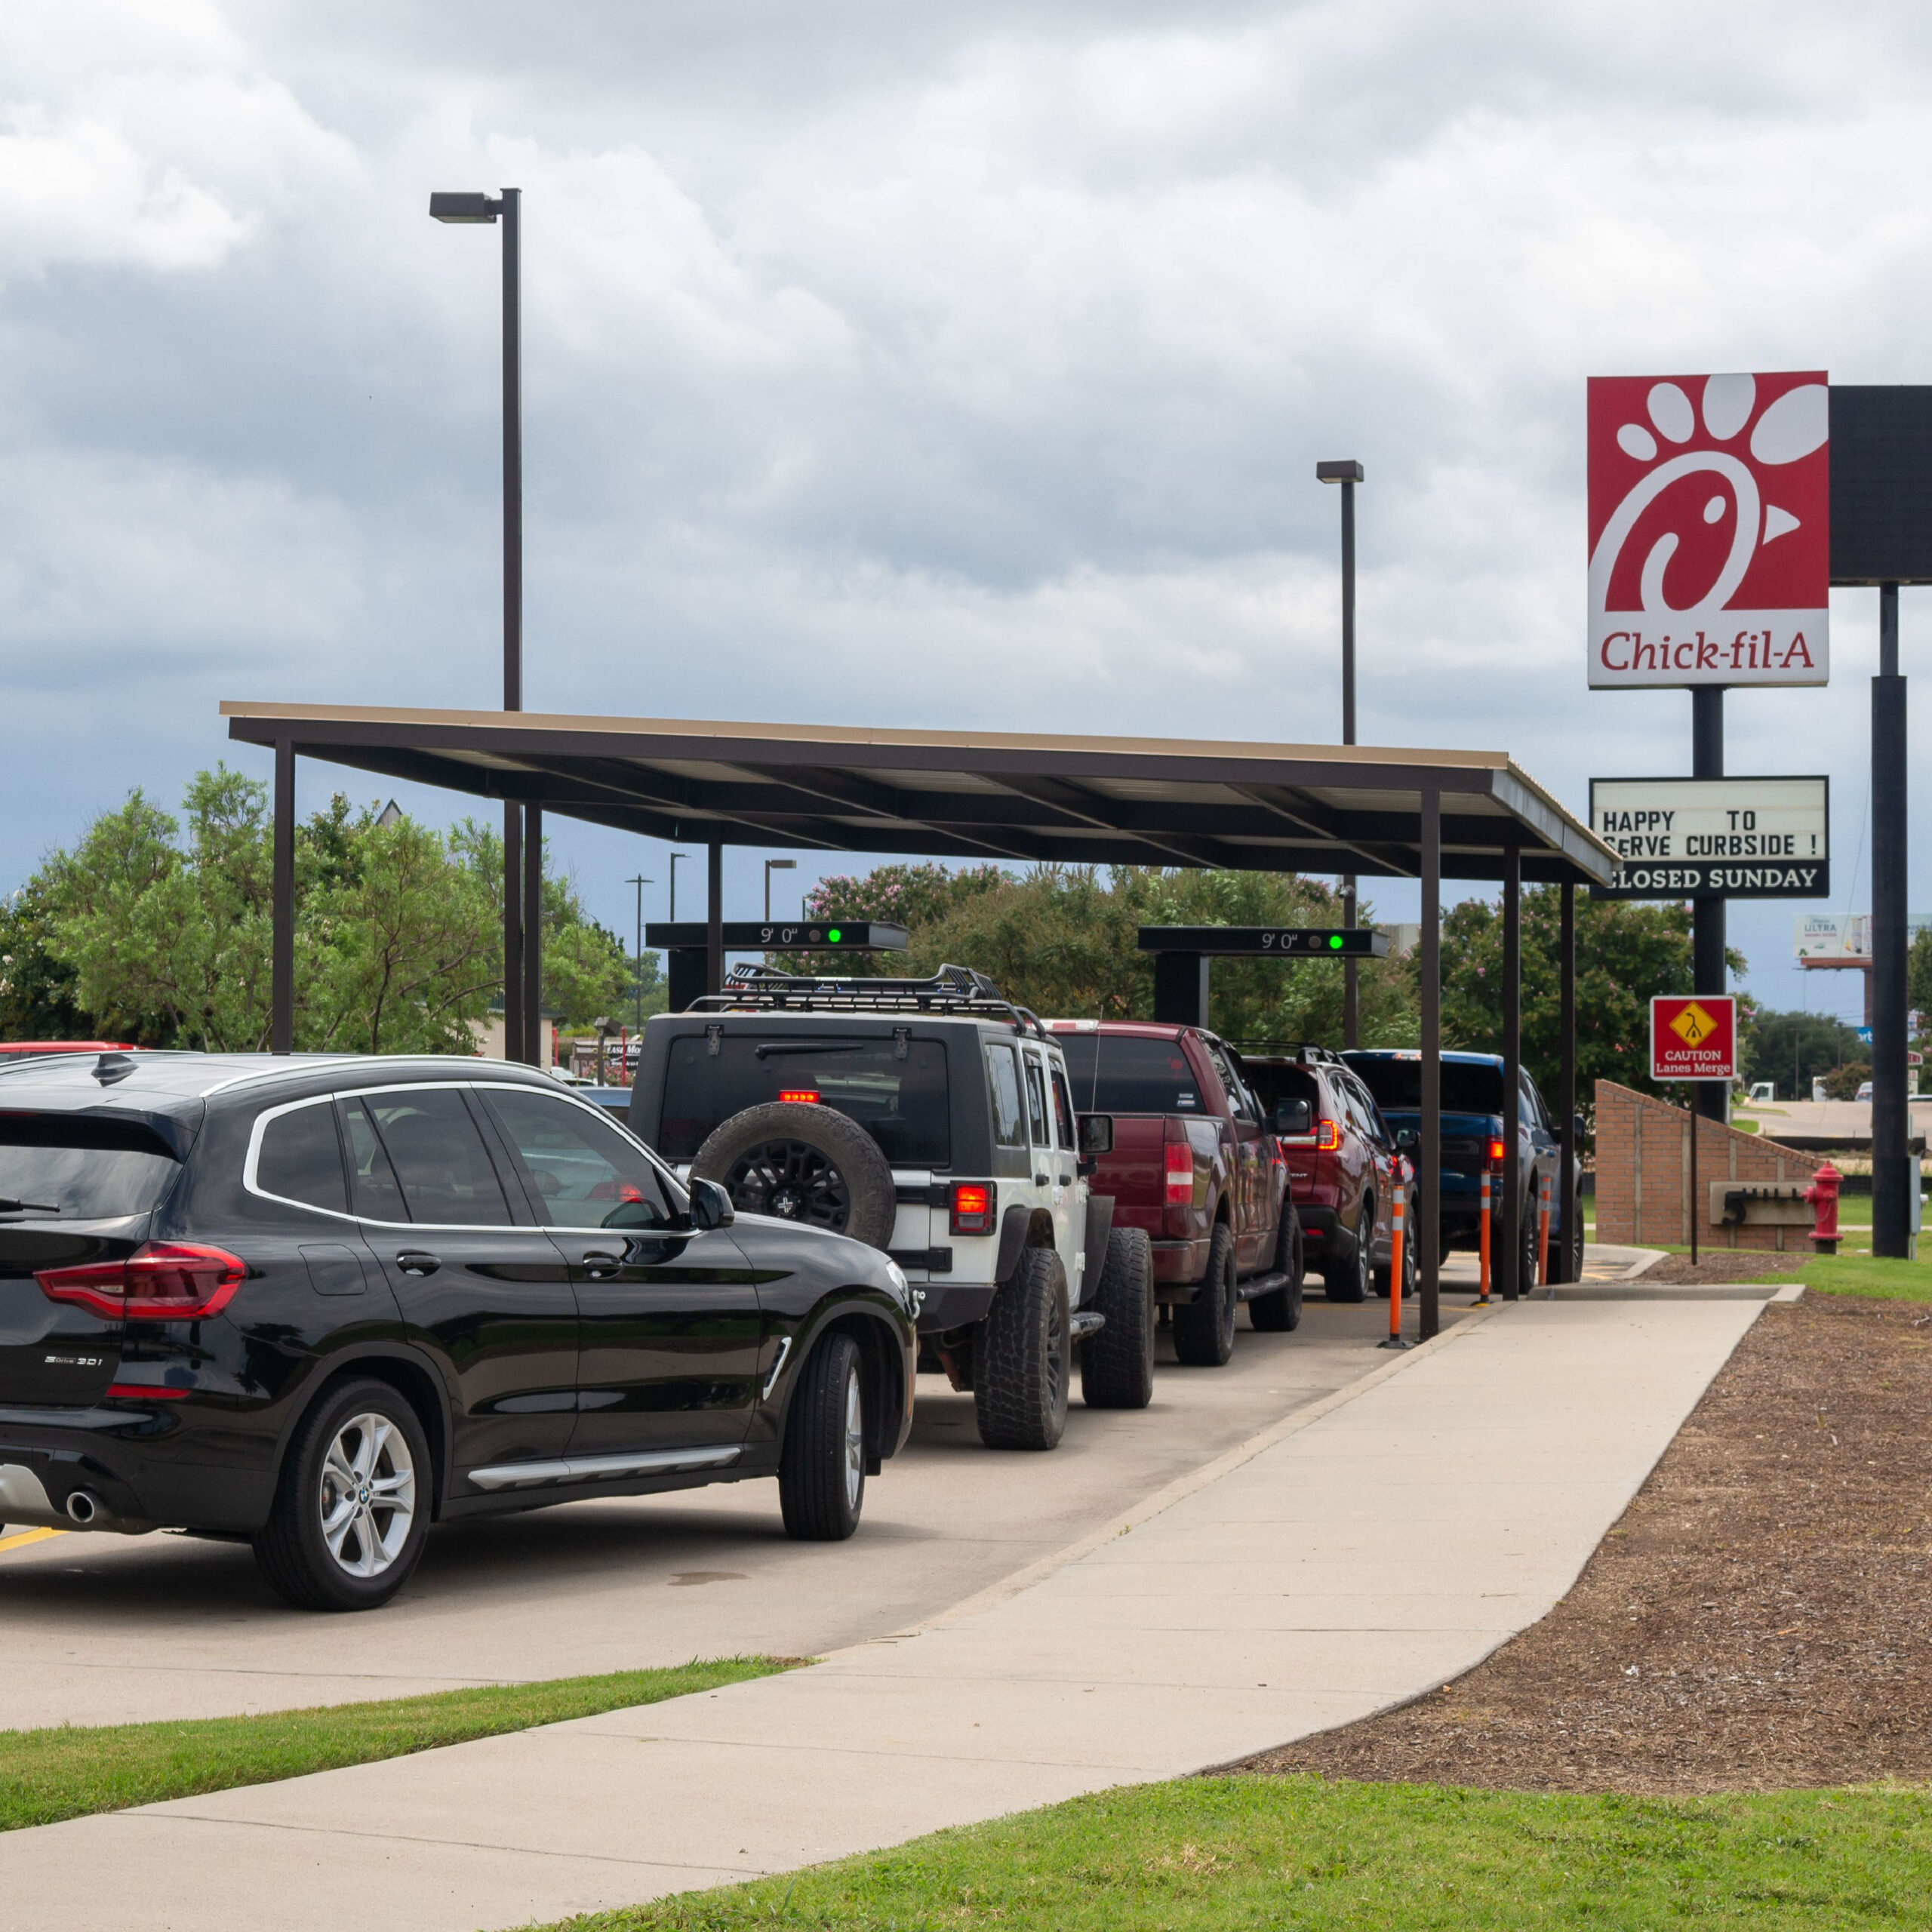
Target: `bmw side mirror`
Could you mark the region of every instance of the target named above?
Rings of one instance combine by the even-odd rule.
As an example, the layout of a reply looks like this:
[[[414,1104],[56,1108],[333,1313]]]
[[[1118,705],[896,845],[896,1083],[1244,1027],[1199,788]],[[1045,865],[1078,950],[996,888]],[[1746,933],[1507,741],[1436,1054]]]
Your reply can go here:
[[[1306,1135],[1312,1131],[1312,1115],[1311,1103],[1306,1098],[1281,1100],[1275,1109],[1274,1131],[1278,1135],[1291,1136]]]
[[[1088,1114],[1081,1116],[1078,1123],[1078,1152],[1084,1156],[1096,1157],[1112,1153],[1114,1147],[1114,1120],[1110,1115]]]
[[[730,1195],[721,1183],[706,1179],[694,1177],[689,1182],[689,1219],[691,1227],[703,1232],[730,1226],[734,1220],[734,1211]]]

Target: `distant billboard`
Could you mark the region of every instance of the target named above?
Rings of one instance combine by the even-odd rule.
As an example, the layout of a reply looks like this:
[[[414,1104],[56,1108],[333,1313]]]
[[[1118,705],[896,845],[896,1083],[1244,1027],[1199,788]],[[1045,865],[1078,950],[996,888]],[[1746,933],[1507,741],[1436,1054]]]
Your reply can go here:
[[[1588,385],[1589,682],[1593,687],[1823,685],[1829,681],[1828,594],[1830,568],[1829,389],[1823,372],[1591,379]]]
[[[1872,920],[1870,914],[1807,913],[1797,915],[1795,921],[1795,956],[1799,961],[1867,961],[1872,957]]]

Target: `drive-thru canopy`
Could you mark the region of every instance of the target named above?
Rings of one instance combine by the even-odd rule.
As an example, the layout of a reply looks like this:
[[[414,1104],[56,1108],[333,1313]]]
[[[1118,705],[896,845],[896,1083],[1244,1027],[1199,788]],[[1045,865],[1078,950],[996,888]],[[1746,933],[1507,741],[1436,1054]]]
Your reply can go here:
[[[1565,1050],[1561,1108],[1567,1143],[1574,1110],[1574,888],[1611,878],[1617,855],[1502,752],[638,718],[229,702],[222,706],[232,738],[273,749],[276,755],[275,1038],[284,1048],[292,1036],[294,766],[300,755],[525,806],[527,820],[546,811],[677,842],[704,842],[709,851],[710,983],[723,974],[720,861],[724,844],[896,853],[1027,863],[1134,863],[1419,878],[1423,891],[1419,958],[1424,1096],[1418,1226],[1435,1229],[1439,1148],[1435,1069],[1441,1044],[1438,921],[1441,878],[1500,880],[1506,903],[1506,1057],[1514,1062],[1521,995],[1517,908],[1524,878],[1564,888]],[[1437,1249],[1423,1240],[1423,1332],[1435,1327]],[[513,954],[507,977],[534,989],[537,975]],[[526,848],[540,853],[540,825],[529,824]],[[1506,1192],[1514,1194],[1515,1164],[1506,1162]]]

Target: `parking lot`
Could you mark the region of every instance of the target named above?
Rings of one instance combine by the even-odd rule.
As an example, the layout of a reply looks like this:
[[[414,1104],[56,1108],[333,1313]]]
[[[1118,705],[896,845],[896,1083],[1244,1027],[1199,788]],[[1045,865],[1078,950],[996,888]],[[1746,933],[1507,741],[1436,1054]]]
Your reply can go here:
[[[811,1656],[909,1627],[1056,1551],[1280,1418],[1375,1367],[1387,1304],[1327,1304],[1315,1284],[1297,1333],[1240,1332],[1232,1360],[1219,1370],[1178,1367],[1164,1334],[1153,1403],[1143,1411],[1093,1411],[1075,1401],[1063,1442],[1051,1455],[990,1452],[977,1440],[971,1397],[921,1377],[912,1441],[869,1487],[864,1521],[849,1543],[798,1543],[784,1536],[774,1483],[754,1482],[655,1497],[587,1502],[438,1531],[408,1589],[387,1610],[364,1616],[317,1616],[285,1608],[262,1582],[247,1547],[159,1534],[139,1539],[63,1534],[0,1552],[0,1638],[11,1666],[0,1682],[0,1728],[210,1715],[395,1696],[489,1681],[554,1678],[749,1652]],[[1445,1321],[1468,1307],[1466,1291],[1444,1300]]]

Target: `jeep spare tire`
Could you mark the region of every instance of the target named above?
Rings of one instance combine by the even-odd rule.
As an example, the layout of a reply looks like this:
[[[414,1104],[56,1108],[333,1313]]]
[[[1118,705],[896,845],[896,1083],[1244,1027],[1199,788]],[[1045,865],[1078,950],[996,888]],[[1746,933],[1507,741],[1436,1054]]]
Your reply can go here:
[[[790,1220],[843,1234],[882,1251],[889,1244],[897,1217],[895,1188],[891,1168],[877,1144],[862,1128],[833,1109],[810,1103],[777,1102],[749,1108],[721,1123],[701,1145],[691,1165],[692,1177],[715,1180],[727,1189],[736,1211]]]

